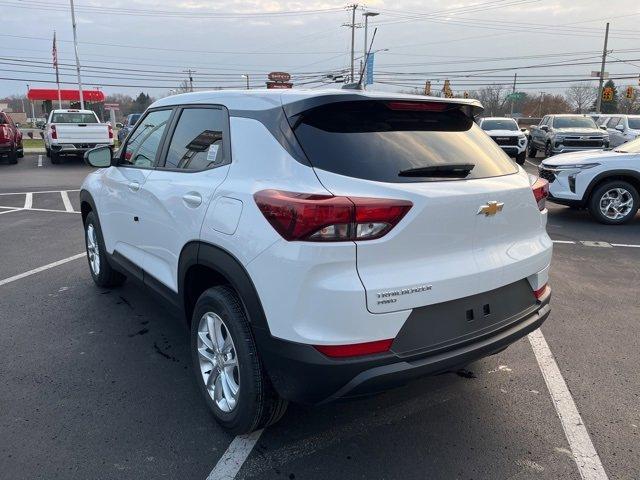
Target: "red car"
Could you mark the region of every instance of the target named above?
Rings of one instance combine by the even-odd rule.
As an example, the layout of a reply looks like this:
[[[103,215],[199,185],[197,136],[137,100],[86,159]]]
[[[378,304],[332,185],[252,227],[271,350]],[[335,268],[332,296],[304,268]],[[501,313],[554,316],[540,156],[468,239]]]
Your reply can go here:
[[[0,112],[0,156],[7,155],[10,164],[16,164],[19,157],[23,157],[23,153],[22,134],[11,118],[5,112]]]

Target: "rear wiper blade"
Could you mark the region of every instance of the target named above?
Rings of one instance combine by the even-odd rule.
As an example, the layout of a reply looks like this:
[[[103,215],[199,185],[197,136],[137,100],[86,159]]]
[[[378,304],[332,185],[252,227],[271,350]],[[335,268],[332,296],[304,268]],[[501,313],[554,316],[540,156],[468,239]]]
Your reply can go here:
[[[403,170],[398,173],[399,176],[414,177],[446,177],[463,178],[467,176],[475,166],[476,164],[464,163],[462,164],[434,165],[432,166],[420,167]]]

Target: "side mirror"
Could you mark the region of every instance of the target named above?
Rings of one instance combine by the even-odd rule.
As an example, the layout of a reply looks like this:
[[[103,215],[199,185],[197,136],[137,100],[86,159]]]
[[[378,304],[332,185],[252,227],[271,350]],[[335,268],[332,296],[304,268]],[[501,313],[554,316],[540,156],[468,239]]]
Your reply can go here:
[[[521,132],[526,132],[527,130],[527,128],[523,127],[521,128],[520,129]]]
[[[621,132],[625,131],[624,130],[624,126],[622,125],[618,125],[614,128],[617,130]]]
[[[549,127],[547,125],[543,125],[539,128],[544,131],[545,131],[545,132],[549,130]]]
[[[118,122],[116,124],[116,128],[123,128],[123,124]]]
[[[113,154],[111,148],[107,146],[100,146],[92,149],[86,152],[84,156],[85,162],[91,166],[98,168],[105,168],[111,166]]]
[[[606,131],[607,129],[606,125],[600,125],[599,128]]]

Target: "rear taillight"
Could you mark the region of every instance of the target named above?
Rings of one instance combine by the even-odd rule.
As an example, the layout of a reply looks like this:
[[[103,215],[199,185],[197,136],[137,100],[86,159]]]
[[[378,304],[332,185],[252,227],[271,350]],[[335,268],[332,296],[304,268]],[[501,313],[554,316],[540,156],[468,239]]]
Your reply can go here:
[[[388,339],[364,343],[345,345],[317,345],[313,347],[326,356],[334,358],[342,358],[360,356],[369,355],[386,352],[390,349],[393,339]]]
[[[533,293],[536,299],[539,300],[545,295],[549,287],[548,288],[548,284],[544,284],[541,288],[538,289],[533,291]]]
[[[111,125],[108,125],[108,131],[109,139],[113,139],[114,137],[113,130]]]
[[[57,134],[56,127],[55,125],[51,125],[51,138],[53,139],[57,139]]]
[[[546,199],[549,195],[549,184],[547,180],[541,178],[537,178],[531,186],[533,194],[538,206],[541,211],[545,209]]]
[[[6,134],[5,127],[6,129],[5,125],[0,125],[0,140],[3,140],[7,138],[8,137]]]
[[[412,206],[411,202],[403,200],[338,196],[298,193],[274,190],[263,190],[254,194],[255,201],[264,216],[279,234],[288,241],[307,241],[330,242],[356,240],[369,240],[379,238],[388,233],[404,216]]]

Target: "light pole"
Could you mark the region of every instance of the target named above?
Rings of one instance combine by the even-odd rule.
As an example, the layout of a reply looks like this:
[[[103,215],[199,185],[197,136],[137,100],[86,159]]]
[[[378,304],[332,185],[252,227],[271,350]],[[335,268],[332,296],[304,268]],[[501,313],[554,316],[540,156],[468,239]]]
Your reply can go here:
[[[250,81],[249,74],[242,74],[242,77],[246,79],[246,89],[249,90],[250,88]]]
[[[81,110],[84,110],[84,102],[82,89],[81,74],[80,64],[78,52],[77,36],[76,29],[76,24],[74,6],[73,0],[70,0],[71,11],[74,42],[74,47],[76,63],[77,74],[79,94],[80,102],[80,106]]]
[[[29,98],[29,102],[31,107],[31,112],[32,124],[35,123],[35,118],[34,107],[33,100],[32,102]],[[27,92],[29,92],[30,88],[29,84],[27,84]],[[27,94],[28,96],[28,93]],[[24,111],[24,108],[23,109]]]
[[[368,11],[363,13],[364,19],[365,17],[364,24],[364,44],[363,57],[366,62],[366,58],[368,49],[368,21],[369,17],[372,17],[380,15],[380,14],[381,13]]]

